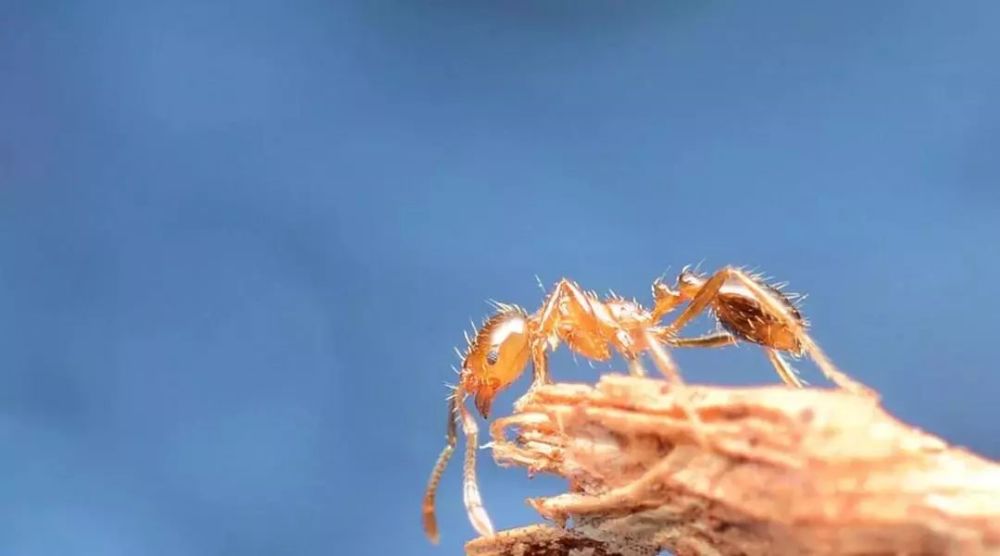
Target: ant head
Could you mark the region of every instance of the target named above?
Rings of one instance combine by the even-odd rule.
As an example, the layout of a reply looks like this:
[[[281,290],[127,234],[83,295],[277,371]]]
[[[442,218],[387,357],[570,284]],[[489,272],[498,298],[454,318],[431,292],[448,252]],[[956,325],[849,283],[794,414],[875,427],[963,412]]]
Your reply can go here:
[[[679,274],[677,278],[676,287],[682,297],[686,299],[693,298],[706,282],[704,275],[688,267],[684,267]]]
[[[487,418],[493,400],[497,393],[511,384],[521,375],[526,368],[530,353],[529,344],[528,317],[525,311],[518,306],[496,303],[497,313],[484,322],[470,342],[464,358],[462,372],[464,389],[475,397],[475,404],[482,417]]]

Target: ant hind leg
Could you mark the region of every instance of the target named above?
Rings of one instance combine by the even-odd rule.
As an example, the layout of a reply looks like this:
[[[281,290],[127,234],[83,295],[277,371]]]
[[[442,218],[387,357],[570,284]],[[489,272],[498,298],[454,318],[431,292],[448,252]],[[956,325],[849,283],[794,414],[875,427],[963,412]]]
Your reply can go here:
[[[784,382],[789,385],[798,388],[804,388],[804,382],[798,377],[796,372],[781,355],[778,351],[764,346],[764,350],[769,360],[775,368],[777,372]]]

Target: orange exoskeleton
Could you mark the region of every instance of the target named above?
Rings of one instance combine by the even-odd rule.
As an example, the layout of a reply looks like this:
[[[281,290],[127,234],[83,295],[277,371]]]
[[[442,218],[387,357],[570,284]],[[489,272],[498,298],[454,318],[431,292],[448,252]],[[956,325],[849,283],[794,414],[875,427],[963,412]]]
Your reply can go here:
[[[648,352],[662,373],[680,384],[677,368],[665,347],[721,347],[744,341],[761,345],[784,383],[794,387],[804,386],[780,353],[784,352],[797,357],[807,352],[826,376],[839,386],[861,395],[875,396],[874,392],[838,370],[806,332],[807,324],[794,303],[795,296],[783,293],[780,287],[767,284],[761,277],[733,267],[725,267],[707,278],[686,268],[680,273],[673,289],[657,279],[652,285],[653,307],[648,310],[634,300],[628,300],[613,294],[603,299],[566,278],[559,281],[537,312],[530,314],[517,305],[495,303],[496,312],[479,327],[463,352],[458,386],[448,400],[447,442],[434,467],[423,500],[423,523],[426,534],[435,543],[439,536],[435,515],[435,496],[440,479],[457,443],[457,419],[467,437],[463,497],[470,521],[480,535],[492,535],[494,530],[482,503],[475,475],[478,425],[464,404],[467,396],[473,397],[477,411],[487,419],[495,396],[521,376],[531,361],[534,372],[531,390],[549,381],[546,352],[564,342],[571,351],[597,361],[606,361],[616,352],[627,361],[632,374],[645,375],[639,357]],[[723,330],[698,337],[678,338],[677,333],[704,309],[711,309]],[[685,302],[685,310],[667,326],[660,323],[662,318]]]

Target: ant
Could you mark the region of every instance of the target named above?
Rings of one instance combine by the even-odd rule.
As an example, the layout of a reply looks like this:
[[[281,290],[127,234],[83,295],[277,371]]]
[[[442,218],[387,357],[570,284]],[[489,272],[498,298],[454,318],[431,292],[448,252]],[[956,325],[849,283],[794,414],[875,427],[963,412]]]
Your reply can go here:
[[[472,396],[478,412],[487,419],[495,396],[522,375],[530,358],[534,372],[529,392],[550,381],[545,350],[555,350],[562,341],[573,352],[596,361],[607,361],[615,350],[628,362],[630,375],[645,376],[639,357],[648,350],[661,373],[681,384],[676,365],[663,347],[723,347],[743,341],[760,345],[784,383],[797,388],[805,386],[781,355],[782,351],[796,358],[808,353],[826,377],[844,390],[876,398],[875,392],[839,371],[806,331],[808,324],[796,306],[797,296],[781,292],[781,285],[770,285],[762,277],[728,265],[707,277],[685,266],[672,289],[657,278],[652,284],[653,308],[648,310],[634,300],[626,300],[613,293],[602,300],[596,293],[585,291],[577,284],[563,277],[536,313],[530,315],[518,305],[493,302],[496,312],[482,323],[463,352],[459,383],[448,400],[447,443],[436,462],[424,495],[422,510],[424,531],[434,544],[440,539],[435,516],[435,498],[438,484],[457,443],[457,417],[467,438],[462,495],[470,521],[480,535],[491,536],[494,530],[481,500],[475,474],[478,428],[471,412],[465,407],[466,396]],[[677,334],[683,327],[708,308],[714,315],[723,330],[702,336],[681,338]],[[687,301],[687,308],[666,327],[659,324],[663,317]]]

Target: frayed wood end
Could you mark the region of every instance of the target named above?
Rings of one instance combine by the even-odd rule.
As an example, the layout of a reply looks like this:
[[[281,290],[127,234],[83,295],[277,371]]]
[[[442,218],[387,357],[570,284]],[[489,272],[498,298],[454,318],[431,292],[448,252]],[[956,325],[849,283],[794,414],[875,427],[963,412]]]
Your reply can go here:
[[[776,387],[728,388],[689,385],[678,388],[660,380],[606,374],[596,385],[554,384],[537,389],[520,400],[513,416],[496,420],[493,433],[514,432],[511,440],[493,442],[493,456],[500,465],[526,467],[530,473],[553,473],[569,480],[569,493],[528,501],[542,516],[554,524],[514,530],[468,543],[467,554],[478,556],[509,554],[548,556],[575,554],[649,556],[665,549],[679,555],[753,555],[1000,554],[1000,466],[894,419],[871,399],[832,390]],[[699,423],[691,423],[684,407],[693,408]]]

